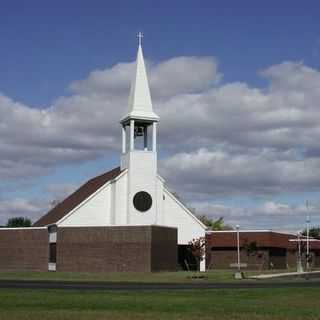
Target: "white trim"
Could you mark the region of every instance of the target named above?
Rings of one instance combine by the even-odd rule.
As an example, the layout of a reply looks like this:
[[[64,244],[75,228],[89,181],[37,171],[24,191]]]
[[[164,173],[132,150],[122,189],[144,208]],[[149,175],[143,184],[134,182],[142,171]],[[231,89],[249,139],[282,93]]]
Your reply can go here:
[[[54,233],[49,233],[49,243],[56,243],[57,241],[57,232],[52,232]]]
[[[125,154],[126,152],[126,129],[124,125],[122,127],[122,154]]]
[[[123,176],[124,176],[124,174],[128,172],[128,169],[123,170],[118,176],[117,176],[113,179],[109,181],[112,183],[116,182],[118,180]]]
[[[155,152],[157,151],[157,122],[153,122],[152,127],[152,151]]]
[[[120,121],[121,124],[123,124],[127,122],[132,119],[139,120],[147,121],[152,122],[159,122],[159,117],[153,113],[154,116],[151,115],[150,117],[149,115],[139,116],[140,115],[130,113],[130,114],[127,115],[123,117]]]
[[[235,233],[238,231],[236,230],[210,230],[206,231],[206,233]],[[248,230],[242,229],[244,230],[239,230],[239,232],[249,232],[247,233],[252,232],[274,232],[276,231],[268,230],[258,230],[260,229],[254,230],[255,229]],[[281,232],[277,232],[275,233],[279,233]]]
[[[239,230],[240,233],[272,233],[288,235],[296,236],[296,234],[294,233],[287,232],[277,231],[270,229],[251,229],[245,230],[247,229],[245,229]],[[236,233],[237,231],[238,230],[207,230],[206,232],[207,234],[214,233]]]
[[[143,150],[135,149],[134,152],[137,153],[153,153],[153,151],[151,150]]]
[[[315,238],[310,239],[309,237],[309,239],[303,238],[299,238],[301,239],[295,238],[297,239],[289,239],[289,242],[308,242],[306,241],[315,242],[320,242],[320,240],[318,239],[313,239]]]
[[[173,229],[179,229],[176,227],[168,226],[164,225],[154,224],[137,224],[133,225],[123,224],[120,224],[116,225],[96,225],[82,226],[76,225],[72,226],[68,225],[64,226],[60,226],[59,228],[94,228],[99,227],[103,228],[108,227],[112,228],[115,227],[137,227],[163,227]]]
[[[163,183],[165,183],[165,179],[158,174],[157,173],[157,178]]]
[[[115,211],[116,205],[116,185],[114,181],[110,186],[110,205],[109,203],[110,209],[110,223],[113,224],[115,223],[116,219],[116,215]]]
[[[133,151],[135,146],[134,145],[134,134],[135,124],[135,120],[131,119],[130,122],[130,151]]]
[[[46,225],[45,227],[20,227],[10,228],[6,227],[4,228],[0,228],[0,232],[2,230],[27,230],[42,229],[47,229]]]
[[[163,189],[165,193],[181,207],[183,208],[185,212],[186,212],[205,230],[208,228],[193,214],[192,213],[185,205],[181,202],[165,187]]]
[[[56,271],[56,263],[49,262],[48,265],[48,271]]]
[[[149,126],[145,127],[144,132],[144,150],[148,150],[148,127]]]
[[[55,225],[59,226],[58,225],[68,218],[80,208],[99,193],[102,191],[112,183],[113,183],[119,179],[126,174],[128,170],[126,169],[113,179],[107,182],[87,198],[84,200],[68,213],[55,223]]]

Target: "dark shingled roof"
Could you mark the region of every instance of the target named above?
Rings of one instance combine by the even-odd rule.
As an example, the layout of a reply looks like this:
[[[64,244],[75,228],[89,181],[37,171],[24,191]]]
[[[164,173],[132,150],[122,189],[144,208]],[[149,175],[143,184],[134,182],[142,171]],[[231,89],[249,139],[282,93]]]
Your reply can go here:
[[[117,177],[121,172],[120,167],[117,168],[96,177],[88,181],[68,197],[53,208],[45,215],[33,224],[34,227],[40,227],[49,225],[54,224],[64,217],[66,215],[105,184],[109,181]]]

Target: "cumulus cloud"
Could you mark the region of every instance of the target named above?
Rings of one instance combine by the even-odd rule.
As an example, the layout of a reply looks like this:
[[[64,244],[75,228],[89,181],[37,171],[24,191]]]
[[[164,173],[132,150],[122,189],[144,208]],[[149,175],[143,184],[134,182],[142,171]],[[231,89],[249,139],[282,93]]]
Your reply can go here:
[[[0,225],[5,225],[9,218],[16,217],[26,217],[34,221],[40,216],[46,212],[48,205],[45,201],[32,199],[14,198],[15,199],[4,200],[0,200]]]
[[[16,217],[26,217],[30,219],[34,222],[43,215],[55,205],[63,200],[78,188],[79,186],[74,185],[69,183],[61,183],[59,184],[51,184],[47,185],[43,191],[43,194],[39,195],[36,197],[27,198],[19,197],[7,198],[0,193],[0,225],[5,225],[9,218]]]
[[[126,110],[130,82],[134,67],[134,63],[120,63],[109,69],[93,71],[88,78],[71,84],[71,95],[57,99],[48,109],[36,109],[15,101],[5,96],[0,94],[0,160],[1,168],[17,166],[17,170],[0,170],[0,178],[15,178],[44,173],[49,169],[58,165],[94,159],[107,152],[117,152],[119,148],[119,120]],[[157,64],[150,64],[150,77],[154,92],[158,92],[161,97],[175,95],[185,92],[194,92],[207,87],[216,81],[220,76],[217,72],[216,61],[212,58],[179,57]],[[193,71],[196,67],[199,71],[196,75]]]
[[[70,183],[61,183],[59,184],[51,184],[47,185],[46,190],[49,196],[49,201],[52,203],[57,203],[62,201],[63,200],[77,189],[80,187]]]
[[[295,192],[304,190],[315,191],[319,189],[320,181],[320,159],[316,158],[306,160],[294,159],[294,155],[266,150],[246,150],[245,154],[243,149],[234,154],[223,150],[217,150],[199,149],[198,151],[177,153],[165,159],[161,163],[161,171],[165,177],[168,177],[168,181],[183,193],[188,195],[192,199],[198,196],[200,197],[213,198],[218,195],[221,196],[249,195],[254,196],[281,193]]]
[[[223,75],[218,72],[216,59],[212,57],[177,57],[168,60],[160,64],[155,65],[151,70],[150,77],[150,86],[152,90],[152,95],[155,99],[160,98],[170,98],[182,94],[189,94],[203,91],[219,83]]]
[[[271,229],[280,231],[285,230],[290,230],[294,232],[302,230],[306,227],[305,220],[307,215],[311,215],[311,223],[313,224],[317,221],[317,216],[319,209],[319,204],[314,204],[307,209],[305,205],[288,205],[290,204],[271,201],[267,201],[252,206],[246,207],[229,206],[224,204],[205,202],[196,202],[192,205],[197,208],[196,211],[199,215],[204,214],[214,219],[218,219],[220,217],[224,217],[225,223],[235,227],[238,223],[242,229]]]
[[[154,99],[161,98],[169,98],[180,94],[200,92],[207,89],[216,84],[221,80],[222,74],[218,72],[217,60],[213,57],[176,57],[159,63],[147,62],[149,83],[152,90],[152,96]],[[119,63],[111,68],[104,70],[94,70],[86,79],[73,82],[70,86],[71,92],[79,94],[101,94],[105,96],[112,94],[123,94],[127,97],[129,92],[130,82],[133,76],[134,70],[134,63]]]
[[[160,162],[161,173],[175,189],[190,201],[211,199],[217,196],[256,196],[307,191],[319,191],[320,175],[320,107],[320,72],[299,62],[284,62],[267,68],[259,73],[269,81],[265,88],[257,88],[243,82],[224,83],[215,57],[175,57],[159,63],[147,62],[154,106],[161,119],[159,129],[160,154],[166,155]],[[120,63],[110,68],[92,71],[86,79],[75,81],[70,85],[70,95],[59,98],[45,109],[35,109],[0,93],[0,181],[16,180],[45,174],[61,165],[96,159],[103,155],[118,153],[120,145],[120,130],[118,122],[126,110],[130,83],[134,67],[134,63]]]

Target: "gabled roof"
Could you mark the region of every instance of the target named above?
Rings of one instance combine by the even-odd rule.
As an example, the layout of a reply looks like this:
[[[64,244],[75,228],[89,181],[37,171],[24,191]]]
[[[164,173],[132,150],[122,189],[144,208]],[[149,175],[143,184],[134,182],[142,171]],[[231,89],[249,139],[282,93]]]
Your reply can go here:
[[[130,119],[137,119],[154,121],[158,121],[159,117],[154,113],[152,103],[148,81],[145,66],[141,44],[139,44],[136,62],[136,67],[135,74],[132,81],[131,86],[129,99],[128,106],[128,111],[126,115],[122,118],[121,122],[125,122]]]
[[[60,220],[72,210],[94,193],[105,184],[109,181],[114,179],[121,173],[120,166],[114,169],[96,177],[91,179],[88,181],[68,197],[53,208],[45,215],[33,224],[34,227],[40,227],[49,225],[57,223]]]

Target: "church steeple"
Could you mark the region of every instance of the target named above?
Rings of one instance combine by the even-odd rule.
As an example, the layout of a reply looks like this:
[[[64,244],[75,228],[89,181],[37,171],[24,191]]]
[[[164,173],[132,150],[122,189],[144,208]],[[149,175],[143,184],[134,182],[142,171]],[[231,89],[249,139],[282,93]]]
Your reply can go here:
[[[138,33],[139,42],[137,56],[136,61],[135,74],[132,81],[128,105],[128,111],[126,115],[121,119],[121,123],[124,123],[131,119],[141,120],[145,120],[158,121],[159,117],[154,113],[152,103],[148,81],[146,71],[142,49],[141,43],[142,33]]]
[[[122,131],[122,154],[126,154],[129,152],[133,152],[136,150],[150,151],[156,154],[156,147],[157,123],[159,119],[158,115],[154,113],[152,103],[145,65],[142,51],[141,40],[143,36],[142,33],[138,33],[139,42],[136,63],[135,73],[131,85],[127,114],[121,119]],[[128,161],[122,161],[122,168],[128,165]],[[129,136],[127,140],[127,131],[129,131]]]
[[[159,199],[156,192],[157,185],[157,126],[159,118],[153,111],[151,98],[141,45],[142,34],[138,33],[139,42],[135,72],[131,86],[129,101],[129,108],[128,113],[121,119],[122,131],[122,145],[121,170],[127,170],[127,191],[128,195],[127,210],[127,222],[138,225],[147,223],[154,224],[157,222],[157,215],[158,209],[157,202]]]

